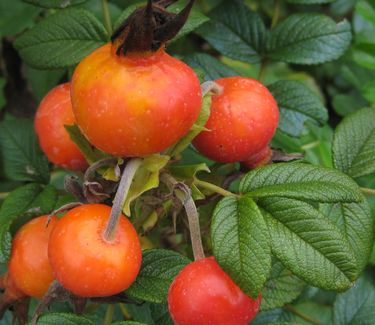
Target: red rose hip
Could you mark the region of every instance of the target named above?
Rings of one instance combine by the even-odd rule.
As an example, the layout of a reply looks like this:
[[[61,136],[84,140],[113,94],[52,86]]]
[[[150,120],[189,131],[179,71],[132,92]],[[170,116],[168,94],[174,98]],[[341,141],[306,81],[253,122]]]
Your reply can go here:
[[[176,325],[205,325],[209,324],[220,325],[246,325],[254,318],[260,308],[261,296],[254,300],[244,294],[241,290],[232,280],[220,267],[213,257],[209,257],[194,262],[185,267],[177,276],[170,287],[168,295],[168,305],[171,316]]]

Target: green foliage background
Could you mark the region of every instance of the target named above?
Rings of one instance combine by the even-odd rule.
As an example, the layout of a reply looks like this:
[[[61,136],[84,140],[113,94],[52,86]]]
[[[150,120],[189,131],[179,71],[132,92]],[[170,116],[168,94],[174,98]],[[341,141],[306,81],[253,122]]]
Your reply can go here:
[[[204,235],[212,231],[207,243],[221,265],[244,291],[255,296],[260,289],[263,295],[262,311],[251,324],[325,324],[330,325],[375,324],[375,294],[374,273],[375,255],[372,244],[375,197],[369,195],[375,187],[375,2],[371,0],[197,0],[187,24],[174,41],[168,47],[168,52],[182,59],[195,69],[202,82],[228,76],[239,75],[256,78],[264,82],[277,100],[280,110],[280,124],[271,146],[287,153],[304,153],[304,161],[312,165],[297,163],[276,164],[249,173],[232,189],[247,194],[240,198],[225,198],[217,206],[205,205],[199,208]],[[32,119],[39,101],[56,84],[69,80],[75,65],[90,52],[109,41],[111,27],[103,14],[103,0],[1,0],[0,5],[0,36],[2,40],[0,58],[0,261],[4,270],[9,256],[11,237],[19,226],[34,216],[49,212],[73,199],[63,191],[63,179],[67,172],[51,167],[39,148],[33,128]],[[93,304],[88,307],[84,317],[72,315],[68,304],[56,304],[50,312],[42,317],[38,324],[100,324],[111,313],[116,324],[172,324],[165,305],[167,290],[173,278],[189,259],[166,249],[146,250],[141,275],[127,293],[142,304],[111,307]],[[182,171],[184,175],[189,174],[193,188],[196,174],[209,166],[214,176],[204,176],[210,181],[219,183],[226,167],[238,170],[238,166],[220,166],[199,155],[191,146],[182,153],[181,165],[191,165]],[[113,28],[117,27],[142,1],[114,0],[107,3]],[[186,232],[180,231],[172,239],[179,244],[185,243]],[[170,11],[178,12],[187,2],[182,0],[171,6]],[[155,247],[159,234],[170,226],[163,224],[160,232],[150,236]],[[8,312],[0,323],[11,324],[11,316]],[[126,315],[139,322],[121,322]],[[190,254],[189,248],[183,245],[179,252]],[[361,187],[368,203],[364,199],[357,185]],[[146,168],[143,173],[148,177],[151,171]],[[203,194],[195,187],[197,197]],[[227,242],[225,236],[236,239]]]

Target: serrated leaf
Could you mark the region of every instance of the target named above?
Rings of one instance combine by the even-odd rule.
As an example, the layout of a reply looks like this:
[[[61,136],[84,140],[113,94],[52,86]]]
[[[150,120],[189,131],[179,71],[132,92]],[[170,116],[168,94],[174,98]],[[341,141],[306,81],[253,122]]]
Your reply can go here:
[[[238,75],[238,73],[217,59],[210,55],[203,53],[195,53],[184,58],[184,61],[190,66],[196,69],[200,69],[204,74],[204,78],[206,81],[211,80],[215,80],[220,78],[234,76]]]
[[[280,163],[263,167],[252,171],[245,175],[240,184],[240,192],[245,193],[253,197],[258,197],[279,196],[321,202],[361,202],[363,198],[356,183],[350,178],[344,174],[334,169],[317,166],[301,163]]]
[[[48,313],[50,314],[45,314],[38,318],[37,324],[40,325],[94,325],[94,323],[89,319],[83,316],[79,316],[74,314],[68,313]]]
[[[215,9],[210,15],[211,20],[199,28],[196,32],[217,50],[224,55],[234,59],[246,62],[255,63],[260,62],[266,39],[266,28],[261,18],[257,13],[253,12],[245,5],[239,1],[225,1]]]
[[[72,6],[82,3],[86,2],[88,0],[23,0],[23,1],[40,7],[47,8],[63,9]]]
[[[10,180],[21,181],[31,181],[43,183],[48,183],[50,175],[49,174],[49,166],[47,158],[45,157],[40,148],[37,141],[32,121],[25,119],[11,119],[0,122],[0,155],[2,158],[2,166],[5,177]]]
[[[211,97],[211,93],[207,93],[203,98],[202,106],[198,117],[196,121],[188,133],[183,137],[176,143],[166,150],[166,154],[172,157],[178,155],[188,147],[193,139],[202,131],[206,129],[204,127],[210,115]]]
[[[335,167],[353,177],[357,177],[367,175],[375,172],[375,116],[375,108],[364,108],[346,117],[338,126],[335,131],[332,150],[333,152],[333,162]]]
[[[56,191],[52,186],[48,186],[43,189],[39,184],[29,184],[18,188],[9,194],[4,201],[0,210],[0,263],[5,263],[8,259],[10,255],[11,245],[11,234],[8,232],[11,225],[18,217],[26,215],[31,216],[37,216],[51,212],[55,205],[57,200],[57,195]]]
[[[191,262],[188,258],[170,250],[156,249],[148,250],[143,252],[142,264],[140,272],[136,280],[132,286],[126,290],[126,294],[135,298],[150,302],[158,303],[162,303],[166,302],[169,288],[176,275],[187,265]]]
[[[288,134],[295,137],[300,137],[305,130],[305,123],[308,121],[313,121],[322,124],[328,120],[328,112],[317,95],[301,82],[289,80],[282,80],[267,86],[277,101],[280,111],[279,129]]]
[[[103,159],[107,157],[111,157],[109,155],[92,146],[91,144],[80,131],[78,126],[76,125],[65,125],[65,128],[67,132],[68,132],[71,139],[78,147],[84,156],[87,161],[91,164],[99,160]]]
[[[373,281],[367,277],[363,277],[358,280],[354,286],[346,292],[338,295],[334,304],[334,317],[333,324],[336,325],[358,324],[365,325],[373,325],[375,322],[375,287]]]
[[[258,203],[264,213],[264,216],[268,226],[272,250],[273,254],[289,269],[296,275],[310,284],[328,290],[343,290],[350,287],[358,272],[358,268],[351,250],[348,243],[333,223],[317,210],[307,203],[293,199],[281,198],[263,198],[258,200]]]
[[[373,230],[374,228],[374,223],[369,206],[365,199],[363,202],[359,203],[341,204],[343,203],[329,204],[323,204],[320,209],[325,216],[329,217],[332,222],[341,230],[342,234],[347,240],[350,245],[355,257],[356,263],[360,272],[365,268],[371,254],[374,236]]]
[[[248,197],[238,198],[230,197],[222,199],[217,205],[213,214],[211,229],[211,237],[214,256],[219,264],[245,293],[255,298],[259,295],[259,292],[266,280],[271,267],[271,259],[269,241],[267,233],[267,228],[263,217],[254,201]]]
[[[286,304],[291,302],[299,296],[306,285],[305,283],[286,269],[284,267],[280,262],[276,262],[272,267],[269,279],[267,281],[262,291],[262,295],[261,310],[270,310],[276,308],[282,307]]]
[[[290,63],[301,64],[318,64],[334,60],[343,55],[348,48],[351,42],[351,26],[346,20],[342,21],[337,24],[334,20],[327,16],[319,14],[305,13],[297,13],[289,16],[275,27],[271,32],[268,41],[268,47],[267,51],[268,55],[271,59],[283,61]]]
[[[125,215],[130,216],[131,212],[130,207],[131,202],[145,192],[159,186],[159,174],[161,169],[164,168],[170,159],[170,157],[165,155],[156,154],[145,157],[141,165],[138,169],[134,177],[127,196],[123,207],[123,211]]]
[[[106,30],[101,22],[92,14],[85,10],[72,8],[59,11],[43,20],[31,29],[17,38],[14,44],[23,60],[29,65],[35,68],[44,69],[52,69],[69,67],[75,65],[94,50],[103,45],[108,41],[108,36]]]

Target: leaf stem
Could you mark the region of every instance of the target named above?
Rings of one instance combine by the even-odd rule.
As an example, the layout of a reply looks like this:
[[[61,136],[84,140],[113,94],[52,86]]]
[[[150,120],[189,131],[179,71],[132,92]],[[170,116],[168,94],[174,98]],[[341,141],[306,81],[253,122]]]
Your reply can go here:
[[[285,309],[290,312],[301,318],[306,321],[314,325],[321,325],[323,324],[314,319],[307,315],[306,315],[298,310],[293,306],[289,304],[288,304],[284,306],[284,310]]]
[[[161,180],[168,185],[168,187],[172,189],[175,195],[181,202],[185,209],[188,220],[190,234],[193,252],[195,261],[197,260],[205,258],[202,242],[201,234],[200,230],[199,215],[195,203],[192,197],[190,188],[186,184],[176,181],[170,174],[163,173],[161,176]]]
[[[261,82],[263,81],[265,77],[267,64],[267,60],[265,59],[263,59],[260,66],[258,77],[257,79]]]
[[[238,196],[238,195],[231,192],[222,188],[222,187],[216,185],[208,182],[196,179],[193,183],[199,187],[212,191],[226,197],[231,196]]]
[[[112,33],[112,26],[111,19],[109,11],[108,0],[102,0],[102,5],[103,15],[105,27],[109,35],[110,37]]]
[[[114,305],[110,304],[109,304],[106,311],[104,319],[104,325],[110,325],[112,323],[114,312]]]
[[[272,19],[271,25],[271,29],[275,27],[277,25],[280,15],[280,0],[275,0],[274,5],[274,9]]]
[[[123,315],[125,319],[126,320],[130,320],[131,318],[131,316],[125,305],[123,303],[119,303],[119,305],[121,312]]]
[[[112,208],[109,220],[106,227],[104,234],[104,239],[108,241],[112,241],[115,237],[116,232],[118,224],[120,219],[122,208],[126,199],[128,193],[133,179],[137,170],[140,166],[142,162],[142,158],[132,158],[127,164],[122,174],[118,188],[114,199]]]
[[[370,195],[375,196],[375,189],[365,188],[362,187],[360,188],[363,193]]]

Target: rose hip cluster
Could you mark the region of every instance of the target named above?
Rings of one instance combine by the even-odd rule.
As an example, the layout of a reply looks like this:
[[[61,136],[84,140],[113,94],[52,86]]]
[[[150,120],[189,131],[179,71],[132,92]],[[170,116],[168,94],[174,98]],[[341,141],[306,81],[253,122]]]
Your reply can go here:
[[[35,126],[40,145],[49,160],[56,165],[70,170],[84,170],[88,165],[83,155],[65,130],[65,125],[77,124],[81,132],[93,146],[114,157],[144,157],[151,154],[163,152],[189,132],[199,115],[202,105],[202,94],[198,78],[189,66],[166,53],[163,44],[173,33],[161,32],[163,26],[157,26],[159,39],[154,39],[147,51],[143,42],[138,48],[131,43],[132,29],[116,32],[116,36],[112,43],[100,47],[81,61],[75,70],[71,82],[56,87],[49,92],[39,105],[35,120]],[[101,297],[115,295],[127,289],[135,280],[140,269],[142,256],[139,238],[129,219],[121,215],[114,238],[108,240],[104,235],[112,208],[102,204],[84,204],[70,210],[62,218],[41,216],[23,225],[14,237],[8,275],[12,281],[8,288],[14,287],[19,296],[25,295],[40,298],[44,296],[53,280],[57,280],[63,287],[80,297]],[[193,141],[194,148],[210,159],[223,163],[241,162],[251,168],[267,163],[272,155],[269,146],[278,124],[279,112],[276,102],[266,87],[256,80],[242,77],[231,77],[215,80],[220,91],[212,96],[211,113],[205,128]],[[185,267],[177,276],[171,285],[168,296],[169,311],[175,324],[184,325],[245,325],[253,319],[259,309],[261,295],[256,299],[249,298],[220,267],[213,257],[198,260]],[[131,15],[125,28],[131,28],[137,20]],[[139,15],[153,6],[149,0],[147,7],[134,13]],[[176,27],[186,13],[175,18]],[[159,16],[163,15],[163,9],[155,5]]]

